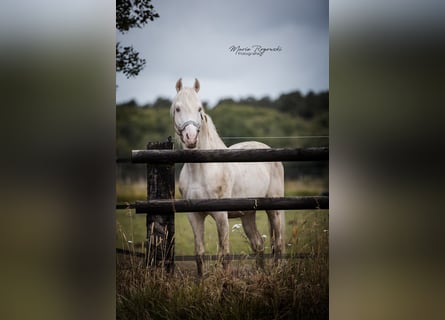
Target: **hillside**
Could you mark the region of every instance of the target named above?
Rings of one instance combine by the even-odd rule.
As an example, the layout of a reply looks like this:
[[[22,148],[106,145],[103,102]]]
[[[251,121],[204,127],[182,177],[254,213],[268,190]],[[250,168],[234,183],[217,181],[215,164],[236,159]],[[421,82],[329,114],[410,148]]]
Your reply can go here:
[[[329,121],[327,93],[315,94],[307,94],[308,99],[312,102],[313,109],[308,110],[309,103],[297,93],[289,93],[274,101],[263,98],[259,100],[251,98],[239,101],[229,99],[221,100],[214,108],[205,110],[212,118],[220,135],[228,146],[241,141],[252,140],[261,141],[273,147],[295,147],[328,146],[329,139],[325,138],[312,138],[316,136],[328,136],[329,132],[328,125]],[[132,149],[144,149],[147,142],[152,141],[165,141],[168,136],[175,137],[169,113],[170,101],[165,99],[158,99],[154,104],[141,107],[132,102],[116,106],[116,119],[117,123],[116,136],[117,158],[128,158]],[[120,168],[118,176],[134,175],[139,176],[141,169],[125,165],[126,169]],[[300,168],[306,164],[299,164]]]

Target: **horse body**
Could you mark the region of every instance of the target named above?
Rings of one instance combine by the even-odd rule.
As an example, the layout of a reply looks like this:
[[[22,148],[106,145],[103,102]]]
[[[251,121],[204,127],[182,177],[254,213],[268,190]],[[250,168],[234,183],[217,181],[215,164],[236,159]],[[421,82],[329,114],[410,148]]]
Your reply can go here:
[[[253,162],[251,163],[185,163],[179,178],[179,189],[184,199],[238,198],[251,197],[279,197],[284,196],[284,174],[282,162]],[[199,89],[199,83],[196,79],[194,88],[182,88],[181,78],[176,85],[177,95],[173,101],[171,109],[175,130],[181,141],[184,148],[193,149],[226,149],[227,147],[219,136],[211,118],[203,111],[201,103],[197,93]],[[195,237],[195,252],[198,270],[198,274],[202,276],[202,266],[204,251],[204,220],[207,215],[212,216],[217,225],[219,245],[217,254],[221,257],[224,266],[227,266],[227,257],[229,253],[229,227],[228,218],[241,217],[244,231],[249,239],[251,247],[259,258],[259,264],[263,264],[264,241],[257,229],[255,216],[257,212],[253,210],[245,212],[236,211],[200,212],[190,213],[189,218]],[[270,227],[270,235],[272,250],[277,260],[284,250],[283,234],[284,224],[284,215],[282,210],[267,210]],[[232,145],[230,149],[251,149],[270,148],[261,142],[249,141]]]

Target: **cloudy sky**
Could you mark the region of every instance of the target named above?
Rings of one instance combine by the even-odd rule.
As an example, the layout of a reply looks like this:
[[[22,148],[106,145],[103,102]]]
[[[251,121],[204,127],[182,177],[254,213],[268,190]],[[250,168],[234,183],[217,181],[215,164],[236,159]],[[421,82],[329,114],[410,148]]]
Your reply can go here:
[[[193,0],[184,1],[176,0],[153,0],[152,3],[161,17],[149,23],[142,29],[135,29],[123,35],[117,33],[117,40],[123,45],[132,45],[147,62],[142,72],[135,78],[128,79],[120,73],[117,74],[116,99],[118,103],[134,99],[140,104],[153,103],[158,97],[173,98],[175,91],[175,83],[178,78],[183,78],[184,85],[191,86],[195,77],[201,82],[200,98],[213,106],[219,99],[229,97],[236,99],[251,96],[260,98],[266,95],[275,98],[284,93],[296,90],[306,93],[310,90],[316,92],[328,89],[329,80],[328,69],[329,40],[328,19],[328,0],[280,0],[276,1],[254,0],[203,1]],[[260,56],[254,48],[275,49],[277,51],[266,51]],[[238,47],[253,55],[242,55]]]

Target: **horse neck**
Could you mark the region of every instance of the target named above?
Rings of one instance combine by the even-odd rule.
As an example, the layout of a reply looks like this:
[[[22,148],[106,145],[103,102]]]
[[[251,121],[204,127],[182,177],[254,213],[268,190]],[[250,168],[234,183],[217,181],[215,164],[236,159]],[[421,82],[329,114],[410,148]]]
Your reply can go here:
[[[219,136],[212,120],[208,115],[204,115],[205,118],[202,122],[200,141],[198,145],[198,149],[226,149],[227,147]]]
[[[204,118],[202,122],[201,130],[198,144],[197,148],[201,150],[218,149],[226,149],[227,147],[222,140],[218,134],[212,120],[208,115],[204,115]],[[188,169],[189,174],[192,178],[191,179],[195,181],[200,181],[204,176],[208,178],[208,169],[213,167],[210,163],[186,163],[185,165]],[[212,169],[210,169],[210,172],[213,172]]]

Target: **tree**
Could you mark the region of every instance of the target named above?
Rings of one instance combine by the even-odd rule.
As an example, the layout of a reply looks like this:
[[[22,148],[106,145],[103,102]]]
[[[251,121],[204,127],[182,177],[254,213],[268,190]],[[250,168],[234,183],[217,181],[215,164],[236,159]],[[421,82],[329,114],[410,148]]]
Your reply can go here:
[[[172,101],[168,99],[160,97],[154,102],[153,107],[156,108],[170,108]]]
[[[139,58],[139,53],[134,50],[132,46],[122,47],[118,41],[116,44],[116,72],[123,72],[127,78],[133,77],[138,75],[145,65],[146,61],[147,60]]]
[[[264,97],[257,101],[257,105],[261,107],[270,107],[272,106],[272,102],[269,96],[264,96]]]
[[[220,99],[215,106],[215,108],[216,108],[221,105],[226,105],[226,104],[230,105],[238,103],[236,102],[231,98],[222,98],[224,99]]]
[[[304,117],[306,106],[305,100],[299,91],[295,91],[289,93],[280,95],[280,96],[276,102],[277,109],[282,112],[290,113],[292,115],[299,115]]]
[[[141,28],[146,25],[149,21],[153,21],[155,18],[159,18],[159,14],[154,9],[153,5],[151,5],[151,0],[116,0],[116,29],[123,34],[134,28]],[[131,46],[122,46],[118,41],[116,44],[116,72],[123,72],[127,78],[133,77],[138,75],[140,71],[145,67],[146,60],[139,57],[139,53]]]

